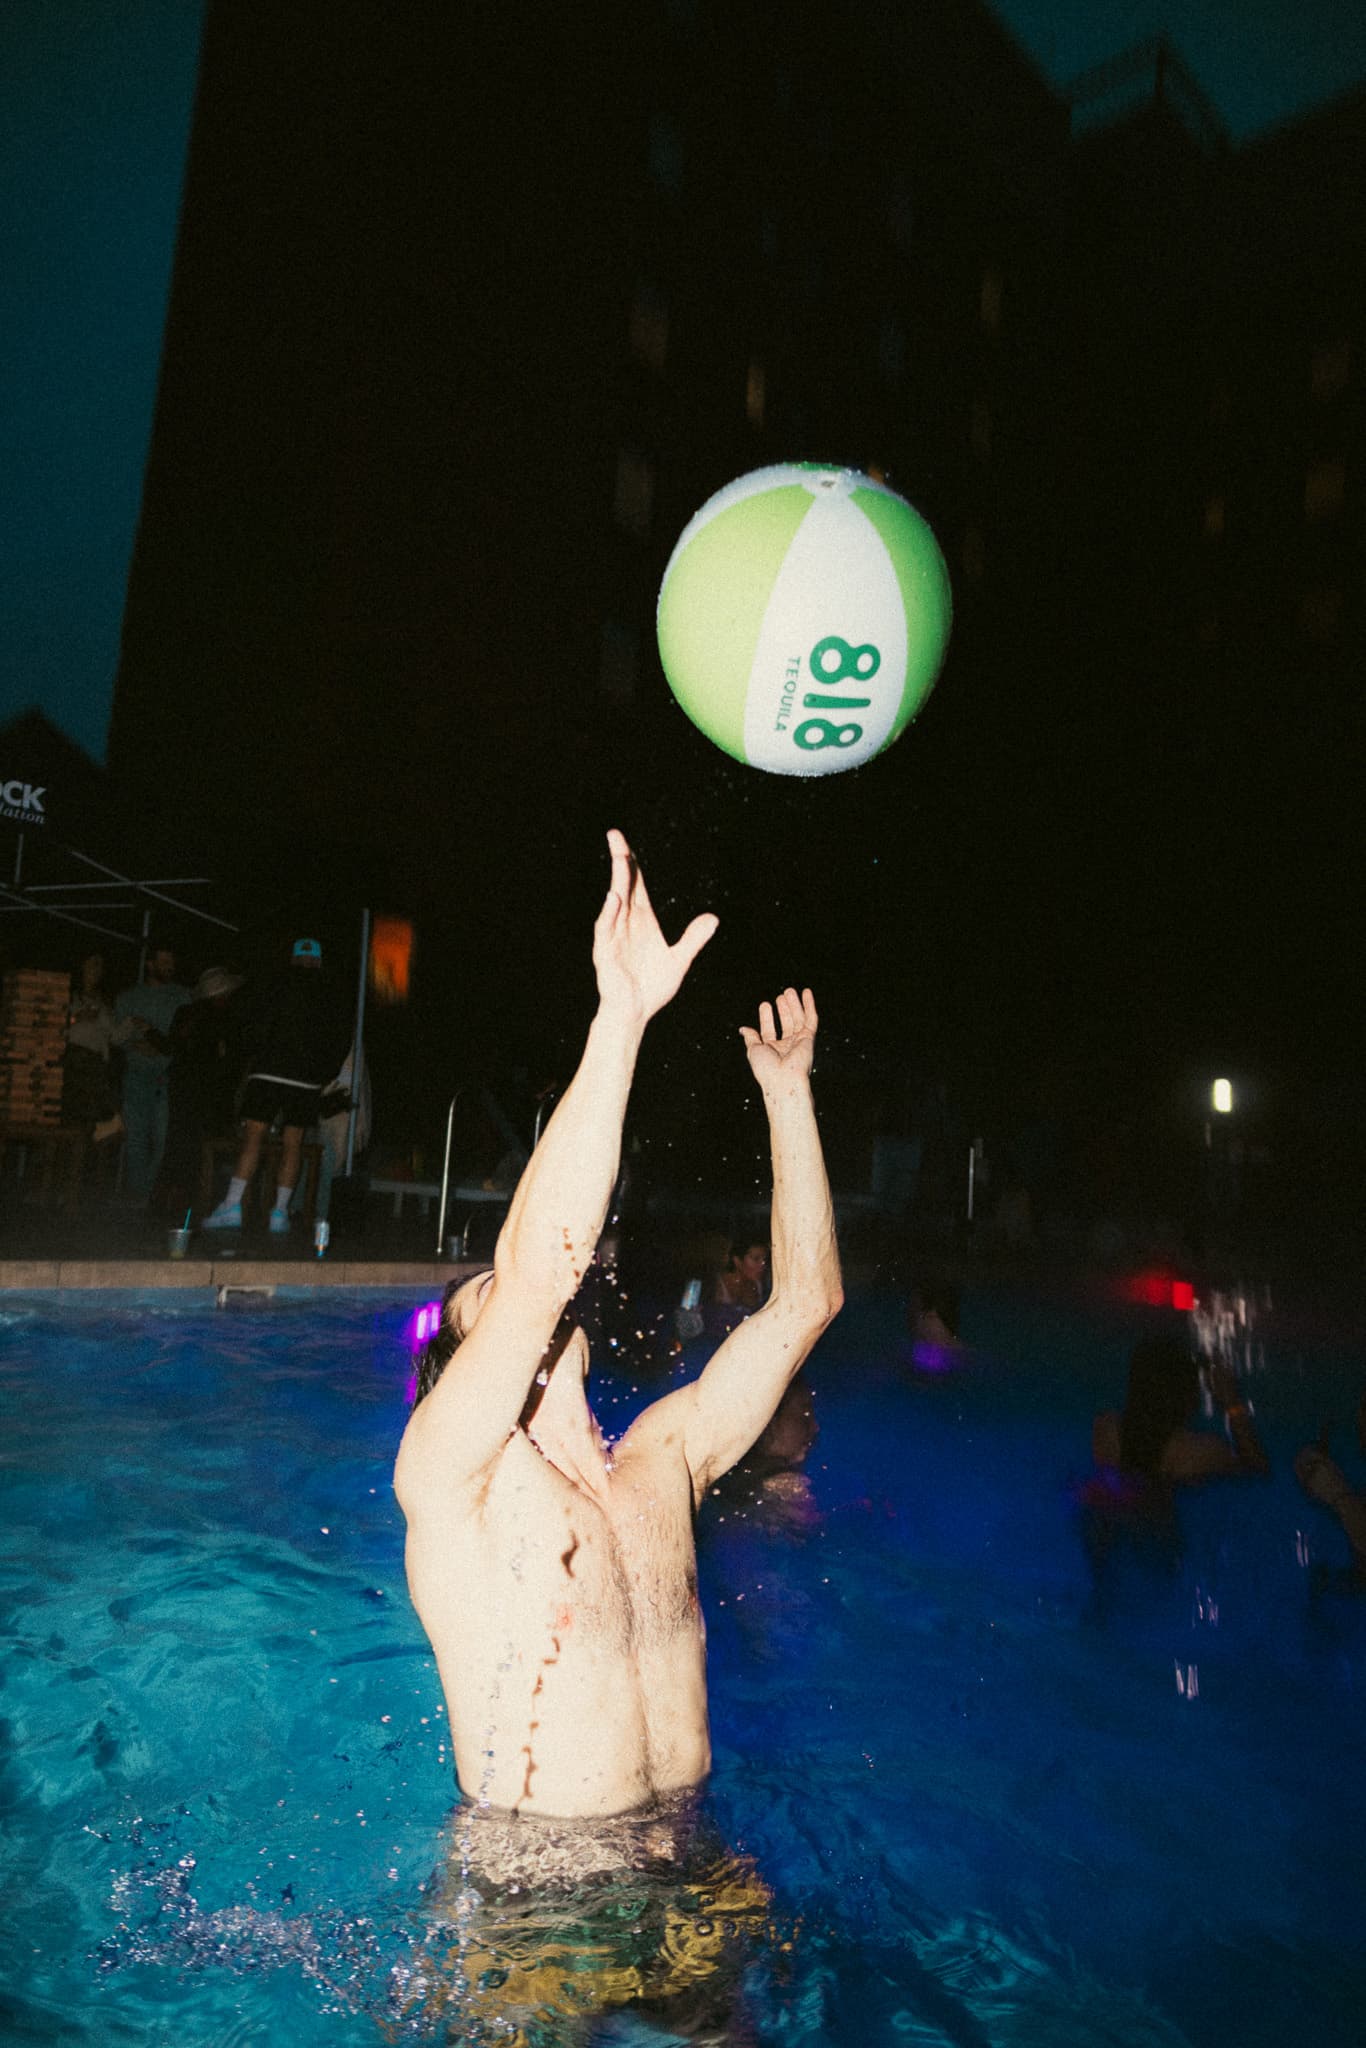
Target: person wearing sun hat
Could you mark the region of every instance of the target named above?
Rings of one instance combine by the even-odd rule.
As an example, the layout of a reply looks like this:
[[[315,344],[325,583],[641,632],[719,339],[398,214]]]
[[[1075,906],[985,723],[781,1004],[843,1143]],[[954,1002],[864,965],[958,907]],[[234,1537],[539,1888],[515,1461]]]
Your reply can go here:
[[[324,975],[322,946],[315,937],[300,937],[293,943],[289,966],[282,980],[269,991],[249,1036],[250,1055],[241,1105],[243,1136],[235,1171],[222,1202],[203,1222],[206,1230],[240,1229],[242,1222],[242,1200],[256,1170],[264,1137],[278,1117],[283,1128],[280,1174],[269,1222],[271,1233],[283,1235],[290,1229],[290,1200],[299,1176],[304,1132],[314,1124],[322,1088],[335,1075],[347,1051],[352,1029],[348,1008]]]

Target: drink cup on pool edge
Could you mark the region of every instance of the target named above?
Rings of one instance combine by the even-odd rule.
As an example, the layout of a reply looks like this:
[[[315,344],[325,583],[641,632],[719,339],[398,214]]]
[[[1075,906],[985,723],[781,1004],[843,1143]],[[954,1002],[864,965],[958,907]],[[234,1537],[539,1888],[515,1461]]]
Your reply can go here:
[[[324,1256],[330,1240],[330,1226],[327,1220],[321,1219],[315,1224],[314,1240],[316,1256],[320,1258]]]
[[[172,1259],[183,1259],[187,1256],[191,1232],[188,1228],[173,1228],[168,1233],[168,1256]]]

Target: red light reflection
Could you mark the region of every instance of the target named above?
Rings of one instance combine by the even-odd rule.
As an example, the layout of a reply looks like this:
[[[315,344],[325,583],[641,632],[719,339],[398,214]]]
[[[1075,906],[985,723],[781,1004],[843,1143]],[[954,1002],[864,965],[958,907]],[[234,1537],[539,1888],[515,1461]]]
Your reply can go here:
[[[1197,1300],[1192,1282],[1176,1278],[1162,1269],[1155,1269],[1124,1277],[1117,1282],[1117,1290],[1121,1298],[1133,1304],[1155,1308],[1170,1308],[1176,1312],[1191,1313]]]

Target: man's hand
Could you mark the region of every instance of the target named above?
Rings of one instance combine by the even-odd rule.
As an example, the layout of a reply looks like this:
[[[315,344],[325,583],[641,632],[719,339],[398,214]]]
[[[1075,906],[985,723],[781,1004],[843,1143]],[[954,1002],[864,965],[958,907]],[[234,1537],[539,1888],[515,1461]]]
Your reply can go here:
[[[769,1094],[810,1077],[818,1019],[812,992],[808,988],[799,996],[791,986],[777,998],[777,1024],[775,1028],[774,1006],[765,1001],[760,1007],[758,1031],[745,1025],[740,1027],[751,1069],[764,1092]]]
[[[593,959],[602,1009],[627,1016],[641,1027],[673,998],[698,954],[717,929],[718,919],[710,913],[696,917],[672,947],[664,940],[642,876],[623,833],[614,829],[607,834],[613,866],[609,891],[594,928]]]

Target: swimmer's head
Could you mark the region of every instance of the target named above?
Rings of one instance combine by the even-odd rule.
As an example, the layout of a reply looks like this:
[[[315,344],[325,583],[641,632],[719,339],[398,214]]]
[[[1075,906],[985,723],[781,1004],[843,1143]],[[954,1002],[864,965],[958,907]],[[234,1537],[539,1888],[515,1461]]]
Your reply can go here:
[[[789,1386],[776,1412],[749,1455],[749,1463],[761,1465],[767,1472],[798,1470],[805,1461],[819,1433],[810,1390],[799,1378]]]
[[[757,1286],[762,1284],[768,1268],[768,1245],[761,1239],[747,1239],[742,1237],[732,1240],[729,1250],[729,1269],[731,1273]]]
[[[1160,1335],[1137,1343],[1130,1357],[1125,1404],[1121,1419],[1121,1463],[1124,1469],[1153,1475],[1159,1470],[1163,1451],[1171,1436],[1191,1419],[1199,1404],[1199,1366],[1192,1353],[1174,1338]]]
[[[912,1291],[908,1306],[908,1320],[913,1333],[923,1335],[929,1319],[937,1319],[937,1324],[948,1337],[957,1340],[960,1327],[960,1300],[957,1288],[944,1279],[926,1277]]]
[[[414,1407],[429,1393],[477,1320],[493,1278],[493,1268],[489,1267],[467,1278],[450,1282],[443,1293],[438,1329],[419,1355]]]

